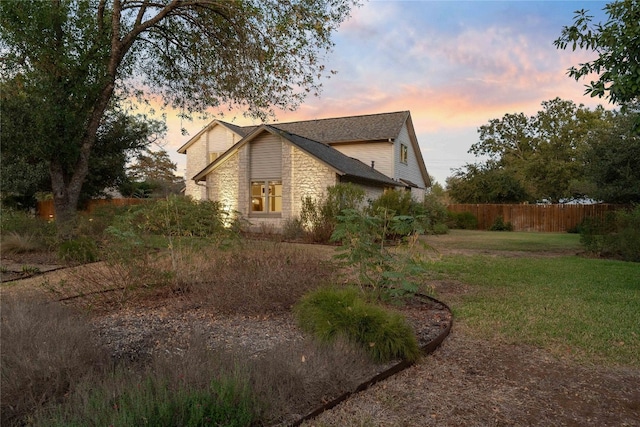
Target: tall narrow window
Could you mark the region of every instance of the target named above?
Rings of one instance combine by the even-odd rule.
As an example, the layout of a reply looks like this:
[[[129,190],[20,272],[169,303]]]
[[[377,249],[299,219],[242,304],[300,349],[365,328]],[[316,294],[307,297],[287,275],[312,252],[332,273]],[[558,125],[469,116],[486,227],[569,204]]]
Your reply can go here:
[[[400,162],[405,163],[409,162],[408,161],[408,148],[406,145],[402,144],[400,146]]]
[[[282,182],[265,180],[266,181],[251,181],[251,212],[258,213],[280,213],[282,210]]]

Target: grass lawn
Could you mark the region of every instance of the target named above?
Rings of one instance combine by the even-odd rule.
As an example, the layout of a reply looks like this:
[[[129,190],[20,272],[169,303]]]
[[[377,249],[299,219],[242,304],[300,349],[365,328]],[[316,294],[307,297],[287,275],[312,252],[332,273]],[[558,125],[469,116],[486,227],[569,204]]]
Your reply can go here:
[[[451,302],[455,315],[474,334],[521,344],[529,344],[545,348],[558,355],[569,355],[583,362],[640,366],[640,264],[635,263],[568,256],[546,257],[502,257],[494,255],[444,255],[432,264],[431,278],[459,281],[470,286],[471,291]],[[569,250],[577,243],[577,236],[564,234],[483,232],[455,232],[446,239],[460,249],[481,249],[539,252],[557,249]]]

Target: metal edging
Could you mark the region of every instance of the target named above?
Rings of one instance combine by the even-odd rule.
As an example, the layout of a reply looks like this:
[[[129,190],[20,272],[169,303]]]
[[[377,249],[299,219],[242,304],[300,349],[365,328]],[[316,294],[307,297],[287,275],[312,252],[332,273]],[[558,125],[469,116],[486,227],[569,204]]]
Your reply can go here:
[[[326,403],[289,425],[291,427],[295,427],[299,426],[304,422],[312,419],[324,412],[336,406],[352,396],[367,389],[367,388],[400,372],[415,364],[416,363],[403,360],[401,361],[357,386],[354,390],[349,391]],[[432,354],[442,343],[449,334],[452,328],[453,322],[453,313],[448,305],[434,298],[424,294],[416,293],[413,297],[429,300],[443,306],[451,315],[449,323],[445,329],[441,331],[438,335],[420,348],[424,355]]]

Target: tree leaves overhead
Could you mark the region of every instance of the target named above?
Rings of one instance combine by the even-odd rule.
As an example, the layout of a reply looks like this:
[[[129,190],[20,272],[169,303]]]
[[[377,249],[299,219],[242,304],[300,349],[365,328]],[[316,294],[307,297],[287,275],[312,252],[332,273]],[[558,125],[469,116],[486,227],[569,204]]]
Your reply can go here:
[[[108,111],[134,95],[146,102],[152,94],[160,95],[165,105],[179,108],[185,116],[211,108],[241,107],[249,116],[266,119],[276,109],[296,108],[308,93],[319,94],[325,73],[324,57],[332,48],[331,35],[348,16],[354,0],[53,0],[2,0],[0,4],[0,51],[3,82],[17,82],[30,106],[35,131],[46,138],[33,138],[41,143],[32,149],[41,153],[42,161],[48,163],[58,224],[72,222],[82,185],[86,179],[97,136]]]
[[[576,11],[573,25],[563,27],[561,35],[554,43],[557,48],[564,49],[570,46],[572,50],[581,49],[592,50],[599,55],[597,59],[571,67],[568,73],[572,78],[579,80],[592,74],[597,74],[597,80],[590,82],[586,87],[585,93],[592,96],[605,97],[615,104],[624,105],[640,100],[640,2],[636,0],[624,0],[612,2],[606,5],[605,10],[609,18],[607,22],[594,24],[593,18],[585,9]]]

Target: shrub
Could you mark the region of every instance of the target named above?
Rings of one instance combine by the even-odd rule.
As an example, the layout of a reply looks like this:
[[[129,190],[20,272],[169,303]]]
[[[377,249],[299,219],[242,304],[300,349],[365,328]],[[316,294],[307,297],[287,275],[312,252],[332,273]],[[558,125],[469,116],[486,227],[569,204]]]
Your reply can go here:
[[[342,244],[335,258],[341,261],[344,267],[356,270],[359,284],[372,287],[377,296],[384,299],[397,297],[415,293],[418,288],[417,280],[426,270],[426,265],[418,249],[420,229],[415,230],[416,223],[411,216],[383,216],[384,212],[374,216],[370,216],[355,210],[345,210],[339,218],[339,222],[331,239]],[[385,240],[387,235],[404,236],[394,250],[390,251]]]
[[[310,197],[303,198],[300,219],[307,232],[307,240],[311,242],[324,243],[328,243],[338,221],[338,217],[345,209],[360,209],[365,197],[365,192],[362,187],[349,183],[342,183],[328,187],[324,198],[319,200],[315,200]]]
[[[83,390],[84,399],[78,398],[76,405],[64,405],[49,419],[43,416],[42,425],[55,426],[77,426],[94,425],[134,427],[142,423],[153,426],[198,426],[202,425],[251,426],[256,417],[253,411],[255,407],[247,379],[229,377],[211,380],[206,387],[198,388],[192,387],[188,384],[173,384],[162,378],[149,373],[144,379],[129,375],[127,380],[123,380],[115,395],[108,383]]]
[[[304,236],[304,229],[302,221],[298,218],[289,218],[284,222],[282,230],[282,237],[286,240],[290,241],[299,239]]]
[[[610,213],[603,218],[586,218],[580,226],[580,241],[587,251],[605,257],[620,258],[622,260],[640,262],[640,204],[629,210],[620,210]]]
[[[295,306],[295,311],[299,325],[306,332],[310,333],[320,341],[331,342],[342,336],[357,344],[367,351],[374,361],[384,362],[399,358],[414,361],[419,357],[420,352],[416,338],[411,328],[400,314],[386,310],[379,306],[368,303],[363,300],[356,289],[332,289],[324,288],[307,295]]]
[[[95,262],[99,259],[98,252],[98,248],[94,240],[88,237],[80,237],[75,239],[64,241],[59,245],[58,254],[59,259],[65,262],[81,264]]]
[[[2,240],[1,247],[2,253],[11,253],[15,254],[20,253],[26,253],[38,251],[41,247],[40,243],[36,241],[35,237],[31,234],[19,234],[15,232],[11,232]]]
[[[448,217],[447,224],[449,228],[455,229],[459,229],[474,230],[478,228],[478,222],[476,216],[469,212],[449,212]]]
[[[52,247],[56,245],[56,232],[55,223],[50,221],[46,221],[31,214],[26,212],[3,208],[0,217],[0,236],[3,236],[3,241],[6,236],[15,235],[23,236],[24,239],[28,239],[39,246]]]
[[[498,216],[490,228],[490,231],[513,231],[513,226],[510,221],[505,223],[503,218],[502,216]]]

